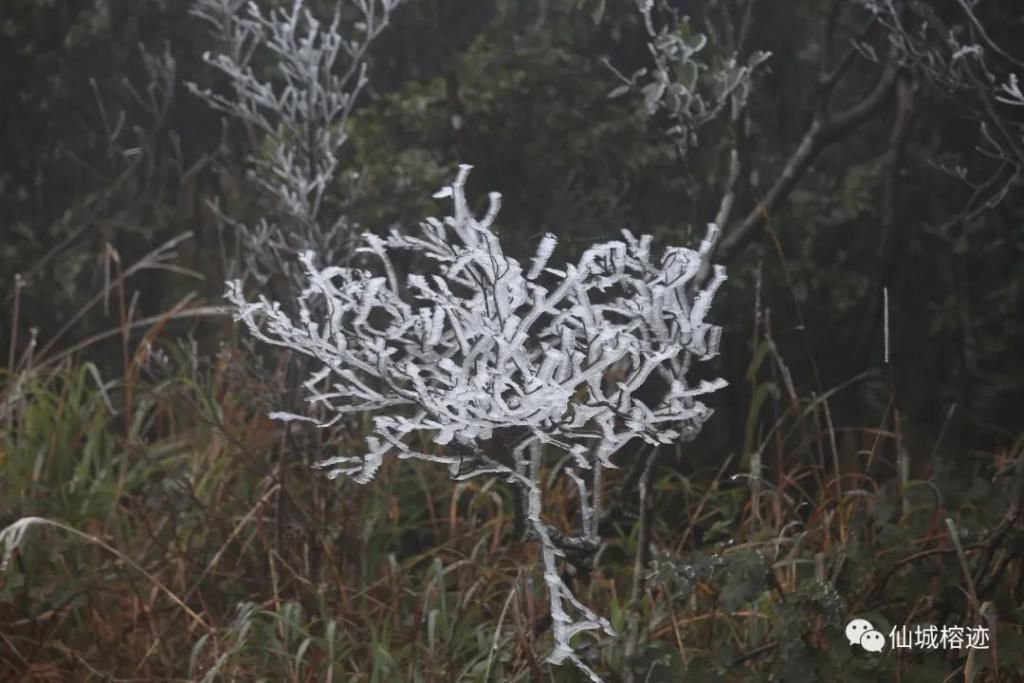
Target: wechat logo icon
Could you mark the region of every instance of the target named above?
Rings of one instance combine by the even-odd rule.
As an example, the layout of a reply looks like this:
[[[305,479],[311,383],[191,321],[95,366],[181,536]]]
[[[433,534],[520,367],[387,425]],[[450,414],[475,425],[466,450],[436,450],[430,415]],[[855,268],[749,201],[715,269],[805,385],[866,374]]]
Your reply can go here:
[[[851,646],[858,645],[868,652],[883,652],[886,642],[885,637],[878,631],[874,627],[870,622],[864,619],[853,619],[845,626],[845,634]]]

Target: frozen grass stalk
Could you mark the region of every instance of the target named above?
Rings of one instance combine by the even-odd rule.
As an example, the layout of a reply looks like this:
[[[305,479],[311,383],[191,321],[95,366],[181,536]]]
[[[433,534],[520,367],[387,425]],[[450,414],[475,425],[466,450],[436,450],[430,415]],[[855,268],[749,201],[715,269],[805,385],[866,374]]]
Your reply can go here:
[[[547,661],[558,665],[569,661],[595,681],[600,680],[573,647],[574,635],[591,630],[615,635],[608,621],[578,600],[560,578],[558,563],[567,550],[596,549],[602,468],[615,468],[612,457],[634,438],[654,446],[694,439],[711,412],[698,398],[725,385],[723,380],[687,382],[692,359],[708,359],[717,353],[721,330],[704,319],[726,272],[717,265],[703,286],[698,277],[718,230],[713,224],[699,250],[667,248],[657,262],[652,261],[650,237],[623,232],[623,239],[592,245],[575,264],[550,267],[556,237],[545,235],[529,265],[505,255],[493,226],[500,208],[500,194],[492,193],[485,217],[473,216],[463,188],[471,167],[463,165],[454,182],[434,196],[451,202],[451,216],[424,220],[415,236],[392,231],[386,238],[365,232],[360,250],[375,270],[318,264],[318,255],[310,251],[300,257],[307,282],[289,316],[282,304],[263,296],[248,301],[240,281],[229,281],[227,293],[236,317],[258,341],[293,350],[311,359],[314,368],[305,383],[308,402],[325,420],[288,412],[271,413],[275,419],[309,421],[326,428],[353,413],[372,412],[372,428],[363,455],[333,454],[318,463],[332,477],[346,475],[363,484],[373,479],[385,456],[424,460],[447,466],[454,481],[487,475],[505,480],[522,503],[520,525],[540,547],[555,642]],[[571,536],[543,521],[544,493],[540,470],[548,456],[569,457],[562,471],[579,490],[581,531]],[[658,401],[641,400],[639,390],[657,374],[667,389]],[[401,262],[421,264],[426,271],[399,276],[391,254],[413,252]],[[414,444],[430,442],[434,446],[418,451]],[[614,366],[617,382],[607,379]]]

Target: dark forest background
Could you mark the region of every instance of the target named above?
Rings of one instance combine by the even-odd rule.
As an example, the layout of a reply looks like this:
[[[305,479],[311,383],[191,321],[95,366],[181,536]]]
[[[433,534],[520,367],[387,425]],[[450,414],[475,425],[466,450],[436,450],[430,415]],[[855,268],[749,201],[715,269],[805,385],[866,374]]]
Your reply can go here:
[[[1023,569],[1019,505],[1024,411],[1024,204],[1020,179],[1023,109],[992,95],[1024,59],[1024,14],[1015,1],[990,2],[966,15],[961,2],[906,3],[902,16],[926,45],[938,22],[965,42],[986,45],[986,70],[927,64],[896,52],[887,28],[859,2],[722,0],[670,2],[709,40],[708,63],[764,52],[741,123],[727,111],[699,127],[686,151],[678,148],[665,115],[645,111],[642,93],[610,94],[627,74],[650,64],[647,37],[634,3],[591,0],[404,0],[368,54],[369,85],[359,98],[341,159],[360,174],[348,220],[368,230],[409,229],[439,209],[430,194],[453,178],[459,163],[473,164],[469,196],[503,193],[500,235],[512,255],[528,259],[546,231],[559,236],[558,261],[629,228],[662,244],[696,246],[730,186],[736,200],[716,257],[729,271],[709,318],[724,327],[721,353],[706,370],[730,383],[708,401],[716,412],[696,442],[667,450],[658,462],[651,538],[640,535],[642,508],[627,489],[601,560],[571,571],[578,591],[626,632],[639,614],[633,651],[601,642],[586,651],[606,680],[797,680],[908,680],[1019,680],[1024,673],[1020,633]],[[311,475],[305,439],[264,418],[274,396],[297,389],[275,358],[252,353],[221,308],[239,237],[211,208],[250,218],[261,210],[246,182],[246,158],[260,150],[247,130],[214,111],[183,84],[224,87],[202,57],[214,41],[181,0],[5,0],[0,15],[0,309],[0,528],[26,515],[50,518],[78,531],[32,530],[0,581],[0,677],[4,680],[534,680],[576,680],[573,670],[545,665],[544,593],[528,546],[502,540],[512,502],[499,486],[455,486],[428,467],[399,463],[366,488]],[[867,656],[846,646],[841,627],[853,613],[884,623],[987,624],[1000,644],[997,650]],[[334,2],[309,1],[315,14],[329,18]],[[634,556],[651,569],[636,590]],[[149,358],[159,350],[164,364],[154,375]],[[734,150],[743,172],[729,180]]]

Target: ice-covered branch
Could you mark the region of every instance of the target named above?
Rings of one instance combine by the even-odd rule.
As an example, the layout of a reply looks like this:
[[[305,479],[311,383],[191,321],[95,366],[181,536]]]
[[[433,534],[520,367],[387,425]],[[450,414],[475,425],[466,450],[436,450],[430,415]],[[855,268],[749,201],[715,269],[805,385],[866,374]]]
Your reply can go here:
[[[669,3],[650,0],[635,0],[646,32],[651,60],[650,66],[638,70],[629,77],[608,64],[622,83],[608,95],[614,97],[633,91],[642,97],[648,115],[661,114],[669,124],[665,132],[673,141],[682,157],[697,144],[697,131],[715,118],[726,108],[743,109],[750,92],[755,71],[770,57],[770,53],[756,51],[742,59],[739,54],[723,55],[717,60],[702,54],[708,45],[707,35],[691,30],[688,18],[680,16],[678,10]]]
[[[1015,113],[1003,105],[1018,106],[1024,103],[1024,97],[1017,86],[1018,75],[1024,70],[1024,63],[998,44],[989,33],[1001,18],[993,12],[996,8],[965,0],[958,0],[943,13],[930,3],[919,0],[858,0],[860,4],[872,13],[887,31],[890,42],[899,52],[903,64],[925,84],[965,108],[978,127],[979,141],[976,160],[985,168],[974,174],[986,179],[974,183],[963,165],[942,169],[970,184],[974,191],[968,205],[961,214],[961,218],[976,214],[998,204],[1024,171],[1024,127]]]
[[[221,216],[241,232],[245,273],[264,283],[297,253],[313,248],[333,262],[340,262],[348,254],[349,224],[343,212],[325,216],[325,204],[339,173],[339,151],[347,140],[349,115],[367,82],[365,56],[370,45],[385,27],[399,0],[351,0],[359,18],[343,31],[339,9],[328,24],[317,19],[301,0],[293,0],[290,9],[261,10],[257,3],[235,0],[196,0],[191,13],[207,25],[220,46],[203,57],[227,82],[223,92],[189,83],[188,88],[214,109],[245,125],[254,143],[249,177],[265,200],[269,216],[253,227]]]

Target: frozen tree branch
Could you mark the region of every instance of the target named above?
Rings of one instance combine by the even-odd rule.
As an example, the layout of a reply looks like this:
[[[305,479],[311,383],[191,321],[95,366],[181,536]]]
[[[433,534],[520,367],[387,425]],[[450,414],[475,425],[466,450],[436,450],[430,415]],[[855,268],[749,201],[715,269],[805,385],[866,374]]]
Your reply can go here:
[[[283,266],[289,269],[295,255],[311,248],[333,263],[341,263],[349,251],[351,227],[344,210],[326,217],[325,204],[339,174],[339,151],[347,140],[347,122],[366,83],[366,52],[385,27],[399,0],[350,0],[360,18],[342,35],[340,7],[329,24],[323,24],[304,5],[303,0],[293,0],[290,9],[277,9],[264,13],[255,2],[244,3],[239,0],[196,0],[191,13],[208,24],[221,49],[204,54],[205,60],[228,80],[227,94],[189,83],[188,88],[212,107],[245,125],[255,145],[249,176],[272,211],[255,226],[246,226],[219,213],[223,221],[241,232],[245,273],[264,283]],[[287,273],[295,286],[302,277],[298,270]],[[259,60],[267,60],[271,66],[265,68]]]
[[[708,65],[712,62],[701,55],[708,43],[707,36],[691,31],[688,20],[668,3],[649,0],[635,0],[648,37],[648,49],[651,55],[651,66],[626,76],[606,62],[622,83],[608,95],[616,97],[632,91],[642,96],[648,115],[662,114],[669,123],[665,132],[674,143],[681,158],[698,143],[697,130],[716,118],[729,106],[734,113],[743,109],[750,92],[754,71],[770,57],[769,53],[757,51],[749,55],[744,65],[736,53],[725,57],[721,65],[713,68]]]
[[[550,663],[572,662],[596,682],[600,680],[575,651],[571,639],[580,632],[598,630],[612,635],[609,623],[575,598],[560,577],[557,563],[567,550],[595,548],[601,503],[600,471],[615,466],[612,457],[634,438],[653,445],[693,439],[711,412],[698,398],[725,385],[721,379],[689,385],[685,377],[692,361],[716,355],[721,329],[704,321],[713,298],[726,275],[718,265],[704,288],[694,288],[692,282],[707,258],[718,228],[712,224],[700,249],[668,248],[657,262],[652,261],[651,236],[636,237],[624,230],[622,240],[593,245],[576,263],[557,268],[548,265],[556,237],[547,234],[528,266],[506,255],[492,226],[500,209],[500,195],[492,192],[485,216],[474,217],[463,189],[470,167],[463,165],[455,181],[435,196],[452,202],[451,216],[425,220],[418,234],[363,235],[361,251],[377,262],[376,270],[317,265],[318,256],[310,251],[301,256],[307,282],[297,301],[298,316],[289,317],[279,303],[265,298],[247,301],[239,281],[229,283],[227,294],[239,319],[259,341],[293,350],[312,359],[316,368],[305,383],[309,402],[329,417],[317,423],[326,428],[349,413],[373,411],[373,430],[364,455],[333,455],[319,463],[331,476],[346,475],[365,483],[372,479],[386,456],[442,463],[457,480],[486,475],[504,479],[522,501],[528,537],[540,543],[555,640]],[[571,537],[543,521],[543,494],[539,471],[548,452],[567,454],[572,465],[564,469],[579,491],[582,533]],[[401,279],[390,255],[415,251],[431,269]],[[646,402],[637,396],[642,384],[659,374],[668,388],[659,400]],[[303,414],[274,413],[279,420],[312,420]],[[578,472],[594,471],[589,483]],[[613,365],[619,381],[607,379]]]
[[[811,117],[800,141],[783,162],[773,182],[745,214],[730,221],[736,198],[737,181],[743,174],[743,114],[755,70],[770,55],[754,52],[742,66],[740,54],[724,55],[721,68],[711,69],[702,54],[709,46],[704,34],[693,32],[684,18],[665,0],[636,0],[647,35],[653,65],[628,76],[615,71],[622,84],[609,95],[616,96],[632,91],[642,94],[648,113],[670,120],[669,132],[682,156],[696,141],[696,131],[730,104],[736,137],[716,223],[722,227],[720,244],[713,245],[711,260],[730,261],[755,239],[771,216],[778,211],[825,150],[880,113],[891,101],[902,74],[929,84],[966,106],[979,125],[980,159],[989,165],[961,217],[970,216],[998,204],[1024,169],[1024,127],[1013,109],[1024,104],[1016,73],[1024,64],[995,41],[981,16],[980,3],[957,0],[941,18],[933,6],[921,0],[859,0],[854,4],[866,11],[865,20],[849,39],[849,47],[831,68],[822,59]],[[838,110],[831,104],[837,90],[859,59],[877,64],[874,85],[853,104]],[[843,3],[833,3],[825,28],[826,41],[835,35]],[[753,3],[748,3],[739,31],[741,46],[748,32]],[[865,41],[881,29],[883,43],[877,48]],[[969,172],[959,165],[953,172],[966,180]],[[710,93],[702,91],[701,84],[713,84]]]
[[[956,0],[955,6],[941,17],[931,4],[917,0],[859,0],[885,27],[891,43],[899,52],[902,61],[922,81],[967,109],[979,127],[980,157],[992,163],[993,168],[982,171],[987,179],[972,185],[974,191],[967,205],[957,218],[967,218],[998,204],[1024,169],[1024,125],[1008,106],[1024,104],[1024,100],[1015,94],[1017,72],[1024,68],[1024,63],[1009,53],[993,40],[980,13],[981,3]],[[954,169],[944,169],[970,183],[966,169],[959,165]]]
[[[332,18],[321,22],[302,0],[257,3],[238,0],[192,0],[192,14],[207,25],[218,46],[203,56],[218,78],[214,89],[188,84],[191,91],[211,107],[242,127],[248,138],[247,170],[241,204],[222,208],[217,199],[209,203],[220,228],[230,228],[236,250],[226,261],[227,277],[242,277],[258,284],[262,291],[292,304],[292,294],[305,287],[305,274],[297,256],[312,250],[328,263],[340,265],[351,259],[353,238],[359,228],[350,213],[360,190],[360,173],[341,167],[342,151],[348,138],[350,117],[367,82],[367,55],[372,44],[385,28],[400,0],[337,0]],[[315,582],[319,574],[321,545],[317,540],[317,521],[306,527],[307,575]],[[321,476],[308,470],[312,520],[326,514],[326,499],[321,492]],[[291,356],[282,367],[286,376],[304,377],[313,359]],[[297,448],[289,430],[290,455],[317,451],[307,444]],[[280,527],[285,489],[282,484],[277,505]],[[284,448],[278,468],[282,478],[287,471]],[[290,383],[283,375],[263,380]],[[277,407],[296,411],[300,403]],[[324,433],[306,432],[315,439]]]

